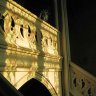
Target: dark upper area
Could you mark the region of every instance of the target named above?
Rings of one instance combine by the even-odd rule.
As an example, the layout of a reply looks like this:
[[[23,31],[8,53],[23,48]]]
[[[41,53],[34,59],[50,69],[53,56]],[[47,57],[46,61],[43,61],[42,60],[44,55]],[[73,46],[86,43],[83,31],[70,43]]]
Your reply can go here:
[[[95,71],[96,65],[96,33],[96,5],[95,0],[87,1],[89,0],[67,0],[67,6],[68,18],[69,34],[70,44],[71,56],[72,62],[73,62],[79,65],[94,75],[96,75],[96,69]],[[22,0],[13,0],[15,1],[30,11],[35,14],[39,17],[40,13],[43,9],[47,9],[49,12],[49,18],[48,23],[49,23],[54,26],[55,26],[54,15],[54,7],[53,0],[28,0],[30,1]],[[60,18],[60,13],[59,15],[59,20]],[[58,4],[59,6],[59,3]]]
[[[39,17],[41,11],[44,10],[48,10],[48,21],[47,22],[53,26],[55,27],[54,20],[54,5],[52,0],[13,0],[25,8]]]
[[[71,53],[71,57],[72,61],[79,65],[94,75],[96,75],[96,69],[95,71],[96,65],[96,5],[95,0],[87,1],[89,0],[67,0],[68,17],[69,31],[70,39],[70,43],[71,49],[70,47]]]

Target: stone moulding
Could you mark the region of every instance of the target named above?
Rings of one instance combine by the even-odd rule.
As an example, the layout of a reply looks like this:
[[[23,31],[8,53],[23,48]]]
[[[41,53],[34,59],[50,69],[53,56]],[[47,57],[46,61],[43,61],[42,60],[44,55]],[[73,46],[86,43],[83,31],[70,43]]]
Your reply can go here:
[[[24,48],[20,48],[12,47],[12,46],[10,47],[8,46],[5,52],[5,48],[7,47],[3,46],[0,45],[0,56],[3,57],[3,58],[4,59],[0,58],[0,63],[3,65],[0,65],[2,68],[6,66],[6,67],[10,67],[14,69],[14,68],[21,67],[28,68],[33,67],[38,68],[36,67],[41,66],[41,68],[44,66],[46,67],[43,69],[49,68],[47,69],[51,68],[55,68],[60,70],[60,65],[57,64],[60,63],[60,58],[55,56],[52,57],[51,55],[47,56],[46,55],[42,55],[42,53],[40,56],[39,52],[35,51],[34,52],[29,49]],[[42,64],[44,63],[44,65],[42,65],[38,64],[40,65],[36,66],[38,65],[34,66],[35,61],[36,63],[37,61],[38,60],[42,60]],[[33,65],[32,63],[33,61]]]

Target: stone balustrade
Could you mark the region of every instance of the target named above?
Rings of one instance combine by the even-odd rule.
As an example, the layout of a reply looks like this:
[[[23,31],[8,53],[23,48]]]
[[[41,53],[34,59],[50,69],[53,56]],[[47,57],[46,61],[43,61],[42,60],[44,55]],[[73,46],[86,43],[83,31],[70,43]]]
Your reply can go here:
[[[92,76],[91,74],[87,72],[83,69],[81,68],[77,65],[71,62],[70,67],[70,92],[72,95],[73,96],[95,96],[96,94],[96,77]]]
[[[0,1],[0,22],[1,20],[2,24],[0,24],[0,33],[1,35],[2,33],[2,37],[0,34],[0,37],[2,42],[0,42],[1,44],[5,40],[5,43],[13,45],[19,48],[22,48],[20,47],[31,49],[32,51],[36,51],[40,53],[47,54],[49,54],[57,56],[58,54],[58,49],[59,45],[57,41],[58,41],[58,30],[53,27],[44,21],[39,18],[38,17],[27,10],[19,5],[15,2],[11,0],[2,0],[4,1]]]

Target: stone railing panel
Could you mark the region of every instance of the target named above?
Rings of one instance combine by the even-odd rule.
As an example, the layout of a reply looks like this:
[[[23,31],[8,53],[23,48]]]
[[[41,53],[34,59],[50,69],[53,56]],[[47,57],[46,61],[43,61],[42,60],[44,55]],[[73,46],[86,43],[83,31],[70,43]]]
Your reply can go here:
[[[73,63],[71,63],[70,66],[70,91],[73,95],[74,96],[78,96],[76,95],[81,96],[95,96],[96,94],[96,78],[89,73],[84,70],[78,66]]]
[[[27,10],[20,6],[16,3],[14,1],[10,0],[5,0],[1,2],[0,3],[0,23],[1,21],[0,26],[0,34],[2,34],[2,36],[0,35],[2,42],[5,41],[5,43],[9,44],[14,45],[19,48],[22,47],[32,49],[33,51],[36,50],[40,51],[40,53],[55,55],[57,56],[58,54],[58,47],[57,49],[58,45],[57,41],[58,39],[58,30],[53,27],[44,21],[38,18],[38,17]],[[6,2],[4,4],[3,2],[5,1]]]

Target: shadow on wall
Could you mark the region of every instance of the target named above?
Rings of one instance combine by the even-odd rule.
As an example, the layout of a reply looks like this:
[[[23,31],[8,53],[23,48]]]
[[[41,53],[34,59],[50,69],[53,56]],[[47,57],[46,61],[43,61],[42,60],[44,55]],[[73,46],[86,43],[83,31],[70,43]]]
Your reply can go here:
[[[41,25],[43,21],[42,22],[38,22],[38,18],[35,23],[37,25],[36,30],[36,36],[35,34],[36,40],[36,49],[40,51],[39,55],[40,54],[39,56],[38,54],[37,60],[37,64],[38,66],[37,71],[41,74],[42,74],[44,70],[43,71],[44,67],[44,55],[45,55],[43,51],[42,42],[42,40],[43,36],[41,30],[40,32],[41,26]],[[41,80],[42,82],[42,77]]]
[[[45,96],[51,96],[51,95],[47,88],[41,83],[35,79],[32,79],[30,80],[22,86],[19,90],[24,96],[28,95],[29,94],[31,95],[29,96],[34,96],[32,95],[36,96],[40,95]],[[35,38],[36,40],[36,50],[40,52],[38,56],[37,57],[36,63],[37,61],[37,66],[38,68],[35,70],[40,73],[38,74],[41,74],[42,75],[44,71],[44,57],[45,55],[43,51],[42,44],[42,40],[43,36],[41,30],[42,26],[41,28],[41,25],[43,21],[40,20],[39,22],[38,17],[35,22],[36,28]],[[39,75],[35,74],[35,78],[38,78],[38,76]],[[42,78],[43,79],[41,75],[41,78],[38,79],[42,82]]]
[[[36,24],[36,31],[35,35],[36,43],[36,50],[40,52],[38,56],[37,57],[37,62],[36,60],[37,66],[38,68],[36,70],[38,73],[42,75],[44,71],[45,68],[44,67],[45,59],[44,61],[45,53],[43,52],[42,43],[43,36],[41,31],[42,27],[41,24],[44,22],[42,20],[38,20],[38,18],[37,18],[34,24],[35,26]],[[29,81],[20,88],[19,91],[25,96],[29,94],[32,96],[34,95],[35,96],[41,95],[44,96],[51,96],[50,92],[49,92],[45,86],[38,81],[34,79],[33,79]],[[43,79],[42,76],[38,79],[42,82]],[[22,37],[23,35],[23,31],[21,31]],[[35,77],[38,77],[37,73],[36,75],[35,73]],[[30,32],[28,33],[31,33],[31,29]]]

